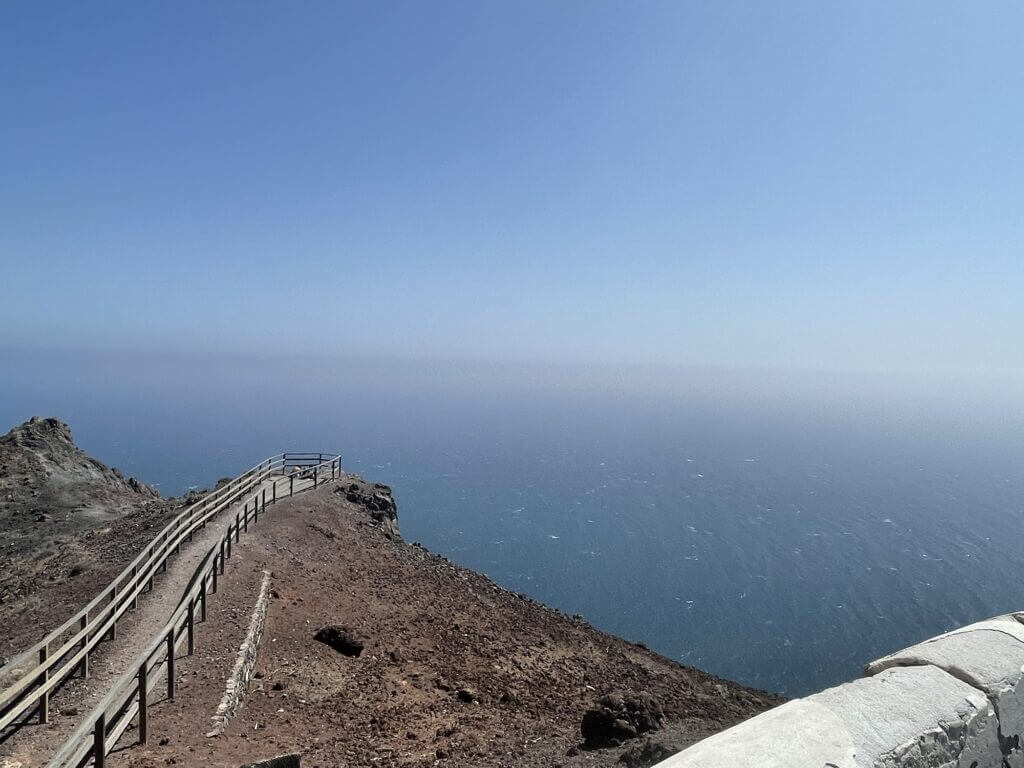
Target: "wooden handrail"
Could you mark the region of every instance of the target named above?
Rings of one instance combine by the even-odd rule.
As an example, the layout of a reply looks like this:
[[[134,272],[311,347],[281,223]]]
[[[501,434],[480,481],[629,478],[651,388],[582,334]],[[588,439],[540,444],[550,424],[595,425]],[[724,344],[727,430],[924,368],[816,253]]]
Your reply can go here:
[[[145,723],[147,704],[145,697],[148,691],[168,674],[168,695],[173,695],[173,658],[179,646],[188,639],[196,601],[201,595],[205,595],[207,582],[216,583],[217,568],[223,568],[223,545],[240,533],[240,526],[256,519],[260,504],[274,503],[260,494],[253,496],[252,519],[247,502],[243,520],[230,521],[223,538],[211,547],[198,565],[178,606],[166,624],[156,633],[148,646],[127,669],[47,764],[49,768],[78,768],[92,759],[97,768],[103,768],[106,756],[114,747],[137,714],[140,718],[139,739],[143,744],[147,737]],[[335,456],[308,469],[330,469],[321,476],[326,480],[341,475],[340,456]],[[316,486],[311,485],[297,490],[305,490]]]
[[[33,646],[0,668],[0,674],[27,656],[32,655],[68,629],[84,615],[97,606],[102,599],[126,577],[132,567],[138,565],[142,560],[145,553],[145,548],[112,582],[81,610],[47,635]],[[264,464],[281,460],[282,466],[286,454],[277,454],[248,470],[224,486],[211,492],[185,510],[167,524],[154,538],[150,545],[151,548],[157,541],[168,534],[185,517],[214,498],[222,495],[229,490],[234,490],[249,477],[260,471]]]
[[[36,699],[58,685],[76,665],[82,655],[75,653],[72,660],[64,657],[81,641],[87,651],[95,647],[110,629],[106,620],[108,611],[113,613],[115,620],[138,595],[143,585],[192,532],[269,475],[277,464],[272,459],[267,468],[261,469],[262,463],[188,508],[169,523],[114,581],[81,610],[56,629],[47,634],[42,640],[7,664],[4,669],[16,668],[27,659],[36,657],[42,649],[47,649],[46,659],[36,667],[20,675],[16,681],[0,692],[0,730],[15,721],[19,715],[32,707]],[[45,671],[48,675],[47,687],[36,690],[36,697],[21,696]],[[77,624],[79,629],[54,652],[49,652],[50,645]],[[91,620],[88,616],[104,599],[108,601]],[[130,591],[123,588],[130,579],[133,587]]]
[[[33,666],[19,674],[15,680],[0,692],[0,731],[14,723],[20,716],[38,706],[45,720],[49,693],[79,667],[87,671],[88,654],[109,635],[116,631],[116,622],[130,607],[134,607],[145,586],[181,545],[218,513],[235,503],[255,487],[260,488],[274,473],[281,474],[295,465],[314,467],[310,463],[317,454],[276,454],[248,470],[187,508],[168,523],[116,578],[83,608],[35,644],[0,668],[0,678],[33,659]],[[335,461],[340,474],[340,456],[330,459],[332,474]],[[61,642],[57,649],[51,651],[51,644]],[[70,636],[64,637],[73,627],[77,628]]]

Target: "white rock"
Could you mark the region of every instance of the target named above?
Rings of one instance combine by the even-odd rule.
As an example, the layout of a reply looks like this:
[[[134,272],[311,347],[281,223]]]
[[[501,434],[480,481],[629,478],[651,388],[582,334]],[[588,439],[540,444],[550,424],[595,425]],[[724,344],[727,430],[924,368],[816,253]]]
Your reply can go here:
[[[934,665],[985,693],[993,704],[998,716],[1000,734],[1006,751],[1005,758],[1010,768],[1024,768],[1024,755],[1019,746],[1024,734],[1024,626],[1010,617],[1000,617],[961,628],[882,658],[867,665],[866,674],[875,674],[886,669],[919,665]]]
[[[997,735],[995,711],[984,694],[935,666],[886,669],[873,676],[842,685],[779,707],[711,737],[660,763],[659,768],[871,768],[999,768],[1002,762]]]
[[[807,699],[799,699],[789,702],[706,739],[658,764],[658,768],[762,768],[813,766],[819,768],[831,763],[838,768],[855,767],[853,742],[843,722],[828,708]]]

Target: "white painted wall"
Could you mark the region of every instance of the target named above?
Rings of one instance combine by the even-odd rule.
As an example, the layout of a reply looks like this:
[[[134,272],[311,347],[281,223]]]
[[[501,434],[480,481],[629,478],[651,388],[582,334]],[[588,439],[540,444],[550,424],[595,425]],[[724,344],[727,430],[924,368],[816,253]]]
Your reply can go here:
[[[869,663],[864,677],[785,704],[702,741],[658,764],[657,768],[999,768],[1024,768],[1024,614],[1011,614],[969,625]]]

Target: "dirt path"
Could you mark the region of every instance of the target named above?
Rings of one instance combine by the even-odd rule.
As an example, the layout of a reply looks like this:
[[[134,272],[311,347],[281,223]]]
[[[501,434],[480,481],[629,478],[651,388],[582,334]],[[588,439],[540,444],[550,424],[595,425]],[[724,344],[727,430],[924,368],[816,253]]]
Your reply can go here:
[[[243,501],[223,511],[194,536],[193,541],[184,545],[178,555],[169,559],[167,571],[154,577],[154,591],[141,594],[137,610],[128,611],[117,625],[117,639],[102,643],[90,658],[90,677],[84,680],[76,676],[66,681],[50,699],[50,723],[40,724],[34,715],[21,727],[8,735],[0,746],[0,758],[9,757],[22,763],[25,768],[44,764],[50,755],[63,743],[106,692],[134,662],[174,611],[196,568],[206,554],[224,535],[227,528],[246,503],[265,488],[269,501],[275,481],[279,496],[288,494],[288,481],[279,477],[263,482],[261,487],[246,495]],[[312,480],[295,480],[294,491],[304,490],[312,485]],[[273,514],[274,507],[268,505],[267,514]],[[259,529],[251,525],[250,533]]]

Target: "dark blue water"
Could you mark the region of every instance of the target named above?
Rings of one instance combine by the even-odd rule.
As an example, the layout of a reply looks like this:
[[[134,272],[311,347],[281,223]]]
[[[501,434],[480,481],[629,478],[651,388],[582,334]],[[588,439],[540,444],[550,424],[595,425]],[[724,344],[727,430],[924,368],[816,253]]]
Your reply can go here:
[[[189,356],[40,354],[9,351],[0,394],[0,420],[11,425],[33,415],[55,415],[70,423],[81,447],[172,495],[238,472],[269,454],[288,449],[341,452],[347,468],[394,486],[403,535],[520,591],[683,662],[753,685],[795,696],[855,675],[873,657],[962,623],[1024,606],[1024,421],[1013,392],[997,398],[985,389],[919,388],[920,382],[869,382],[833,377],[644,370],[375,363],[263,357],[217,361]]]

